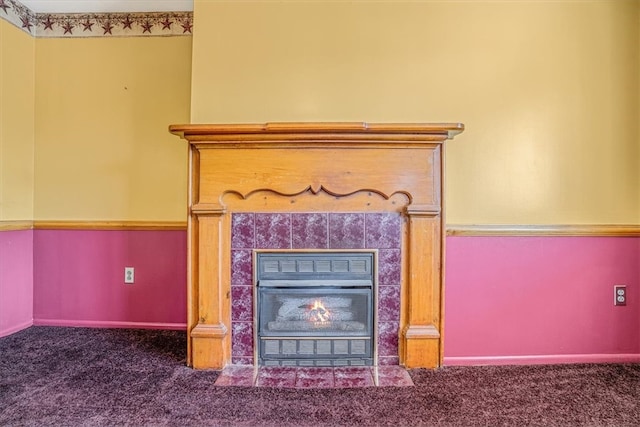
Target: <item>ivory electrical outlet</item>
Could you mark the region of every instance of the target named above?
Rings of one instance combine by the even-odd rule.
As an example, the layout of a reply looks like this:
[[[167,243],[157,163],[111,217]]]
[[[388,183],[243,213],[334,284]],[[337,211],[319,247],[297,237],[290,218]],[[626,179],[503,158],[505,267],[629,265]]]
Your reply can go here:
[[[134,275],[134,267],[125,267],[125,271],[124,282],[126,284],[133,284],[135,276]]]
[[[617,306],[625,306],[627,301],[627,294],[626,285],[614,285],[614,305]]]

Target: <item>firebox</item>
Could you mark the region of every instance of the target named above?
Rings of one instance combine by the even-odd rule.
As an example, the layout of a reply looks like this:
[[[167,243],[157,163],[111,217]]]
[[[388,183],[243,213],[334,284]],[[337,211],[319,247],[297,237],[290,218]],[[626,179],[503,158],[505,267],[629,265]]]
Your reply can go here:
[[[260,366],[344,366],[373,365],[375,358],[375,304],[376,252],[335,251],[294,252],[290,251],[267,252],[255,251],[257,326],[257,359]]]

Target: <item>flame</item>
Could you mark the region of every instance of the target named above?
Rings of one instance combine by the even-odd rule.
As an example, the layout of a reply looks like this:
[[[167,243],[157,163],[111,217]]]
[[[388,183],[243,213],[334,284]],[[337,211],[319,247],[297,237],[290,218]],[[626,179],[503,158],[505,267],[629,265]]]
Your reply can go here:
[[[330,316],[330,312],[326,309],[320,300],[315,300],[313,306],[311,307],[311,311],[310,316],[313,321],[322,322],[327,322]]]

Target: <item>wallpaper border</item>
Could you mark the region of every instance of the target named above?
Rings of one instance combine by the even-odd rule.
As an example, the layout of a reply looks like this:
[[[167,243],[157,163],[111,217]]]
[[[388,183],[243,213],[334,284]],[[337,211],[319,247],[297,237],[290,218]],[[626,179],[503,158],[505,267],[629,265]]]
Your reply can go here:
[[[4,19],[32,36],[42,38],[75,38],[98,37],[146,37],[169,36],[191,36],[193,29],[193,13],[189,11],[128,13],[115,13],[36,13],[32,11],[17,0],[0,0],[0,18]]]

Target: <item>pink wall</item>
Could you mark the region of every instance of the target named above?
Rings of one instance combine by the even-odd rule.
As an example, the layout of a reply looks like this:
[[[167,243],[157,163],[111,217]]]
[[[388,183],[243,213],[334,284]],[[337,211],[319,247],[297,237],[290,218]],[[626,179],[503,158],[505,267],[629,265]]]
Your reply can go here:
[[[28,230],[0,232],[0,336],[6,336],[32,325],[33,318],[33,230]]]
[[[640,238],[588,237],[448,237],[446,253],[445,336],[445,365],[523,363],[594,362],[640,361]],[[77,326],[184,328],[186,323],[186,231],[97,231],[38,230],[0,232],[0,336],[34,324]],[[627,284],[629,303],[624,307],[613,307],[613,284]],[[136,267],[136,284],[123,284],[124,266]]]
[[[640,238],[578,237],[448,237],[446,252],[445,343],[445,364],[537,363],[607,361],[640,361]],[[613,284],[627,284],[628,306],[618,307],[613,306]]]
[[[35,230],[34,239],[34,323],[40,325],[181,328],[186,328],[186,231],[100,231],[78,230]],[[130,285],[124,284],[124,266],[135,267],[135,283]]]

